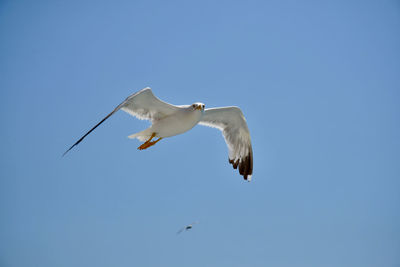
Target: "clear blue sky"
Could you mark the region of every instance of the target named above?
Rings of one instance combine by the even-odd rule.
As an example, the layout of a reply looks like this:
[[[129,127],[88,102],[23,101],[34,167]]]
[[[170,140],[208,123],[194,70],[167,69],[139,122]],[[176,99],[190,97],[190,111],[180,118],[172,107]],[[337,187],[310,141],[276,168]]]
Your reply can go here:
[[[400,3],[395,1],[275,1],[0,1],[0,117],[1,121],[0,186],[0,265],[7,267],[38,266],[43,267],[98,266],[268,266],[280,267],[305,266],[377,267],[400,266]],[[84,133],[130,94],[149,85],[158,97],[173,104],[205,103],[209,107],[235,105],[241,107],[248,121],[254,149],[254,174],[252,183],[246,183],[228,163],[226,146],[220,132],[214,129],[198,126],[186,134],[163,140],[150,150],[138,151],[139,142],[126,137],[147,127],[148,123],[118,112],[65,157],[61,154]],[[191,231],[176,235],[179,228],[198,219],[199,223]]]

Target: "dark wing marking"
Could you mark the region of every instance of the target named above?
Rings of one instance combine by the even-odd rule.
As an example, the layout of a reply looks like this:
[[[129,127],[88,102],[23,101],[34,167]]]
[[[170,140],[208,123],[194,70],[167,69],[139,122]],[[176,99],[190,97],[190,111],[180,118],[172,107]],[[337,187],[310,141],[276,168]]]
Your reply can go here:
[[[64,152],[63,156],[68,152],[75,146],[79,144],[83,139],[107,119],[120,109],[140,119],[145,119],[153,121],[160,119],[173,113],[180,108],[160,100],[154,96],[150,88],[145,88],[129,96],[110,113],[91,129],[75,143],[65,152]]]
[[[122,104],[118,106],[115,109],[105,117],[97,124],[84,135],[75,143],[66,151],[64,152],[62,156],[65,156],[73,147],[77,145],[88,135],[101,124],[112,115],[119,110]]]
[[[198,124],[216,128],[222,131],[225,140],[229,151],[229,163],[232,164],[234,169],[239,168],[239,172],[244,178],[246,180],[250,181],[253,173],[253,154],[249,130],[244,116],[241,110],[237,107],[224,107],[220,108],[216,108],[206,109],[203,116]]]

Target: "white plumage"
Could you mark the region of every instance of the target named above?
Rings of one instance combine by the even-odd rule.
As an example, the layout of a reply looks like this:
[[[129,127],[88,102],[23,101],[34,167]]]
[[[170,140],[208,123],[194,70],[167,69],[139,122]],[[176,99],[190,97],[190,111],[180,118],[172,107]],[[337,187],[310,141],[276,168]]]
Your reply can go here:
[[[206,109],[199,123],[199,124],[215,128],[221,130],[227,144],[229,153],[229,161],[235,169],[239,166],[239,171],[241,175],[243,175],[246,180],[250,181],[252,176],[253,159],[252,158],[252,148],[250,135],[245,118],[239,107],[223,107],[221,108],[214,108]]]
[[[138,133],[130,135],[129,138],[135,138],[146,142],[139,147],[139,149],[145,149],[153,145],[164,138],[174,136],[186,132],[198,124],[213,127],[221,130],[227,144],[229,152],[229,161],[235,169],[238,168],[241,175],[247,180],[251,180],[253,165],[251,139],[245,118],[239,107],[228,107],[204,109],[205,105],[197,102],[191,105],[176,106],[162,101],[154,96],[150,88],[145,88],[131,95],[95,126],[90,130],[65,152],[64,155],[75,146],[81,142],[84,138],[103,122],[117,111],[121,109],[126,112],[140,119],[150,120],[152,124],[150,127]],[[155,141],[151,141],[155,137],[160,138]]]

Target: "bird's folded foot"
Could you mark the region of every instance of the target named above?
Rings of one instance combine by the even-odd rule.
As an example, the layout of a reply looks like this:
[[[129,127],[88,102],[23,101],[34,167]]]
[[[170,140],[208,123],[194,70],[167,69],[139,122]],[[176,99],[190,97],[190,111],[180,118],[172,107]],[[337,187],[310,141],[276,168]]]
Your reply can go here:
[[[147,145],[155,136],[157,134],[153,132],[149,139],[144,142],[146,143],[144,143],[140,146],[137,148],[140,150],[146,149],[148,147]]]
[[[154,141],[150,141],[152,140],[153,137],[154,139],[155,133],[153,133],[151,137],[144,143],[138,147],[139,150],[143,150],[148,148],[149,147],[154,145],[162,139],[161,136],[158,140]]]

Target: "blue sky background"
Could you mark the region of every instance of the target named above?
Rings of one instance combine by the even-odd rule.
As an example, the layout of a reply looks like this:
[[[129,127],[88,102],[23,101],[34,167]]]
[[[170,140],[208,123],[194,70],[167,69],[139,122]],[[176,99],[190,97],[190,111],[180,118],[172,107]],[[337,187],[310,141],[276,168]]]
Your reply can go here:
[[[0,118],[1,122],[0,185],[0,265],[9,267],[30,266],[283,266],[400,266],[400,5],[397,1],[287,1],[0,1]],[[189,104],[200,100],[209,107],[235,105],[242,108],[250,128],[254,151],[254,174],[252,183],[246,183],[228,163],[226,147],[220,132],[214,129],[198,126],[186,134],[163,140],[147,151],[138,151],[139,142],[125,137],[146,128],[148,124],[119,111],[62,159],[63,152],[126,97],[149,85],[158,97],[173,104]],[[176,236],[179,228],[196,220],[201,222],[190,231]]]

